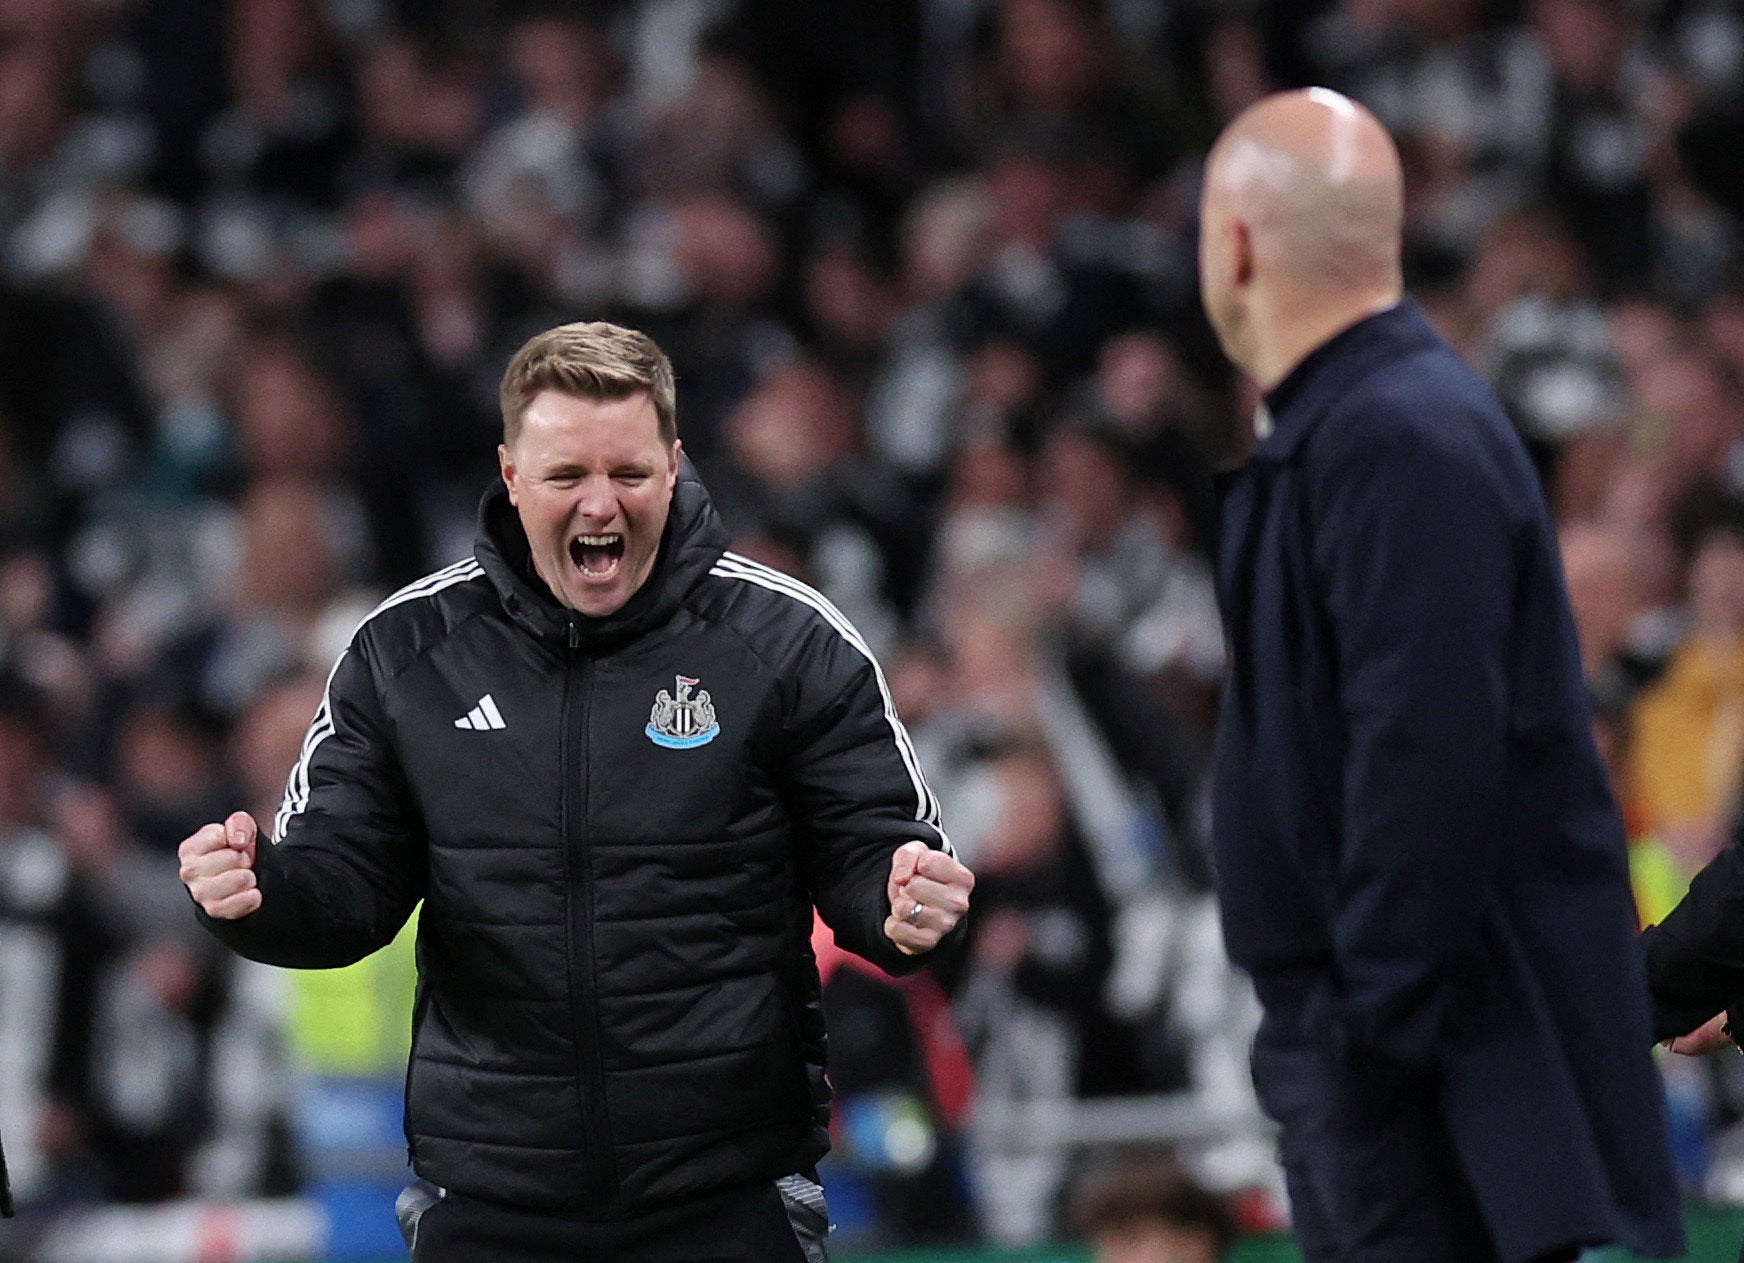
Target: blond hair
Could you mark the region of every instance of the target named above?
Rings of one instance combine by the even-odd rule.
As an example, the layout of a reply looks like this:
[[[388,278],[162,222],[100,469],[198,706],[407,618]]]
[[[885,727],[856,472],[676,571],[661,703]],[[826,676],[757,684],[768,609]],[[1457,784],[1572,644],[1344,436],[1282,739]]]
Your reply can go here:
[[[541,392],[550,390],[587,399],[616,401],[646,391],[654,405],[661,441],[669,446],[677,440],[675,381],[670,361],[653,340],[641,332],[604,322],[576,322],[555,327],[533,337],[514,354],[503,375],[499,393],[506,445],[514,445],[526,409]]]

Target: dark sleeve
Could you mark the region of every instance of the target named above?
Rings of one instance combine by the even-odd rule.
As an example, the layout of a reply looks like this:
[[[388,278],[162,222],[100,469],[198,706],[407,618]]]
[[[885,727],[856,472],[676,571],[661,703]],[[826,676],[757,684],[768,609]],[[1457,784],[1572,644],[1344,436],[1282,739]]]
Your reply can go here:
[[[263,902],[253,914],[223,922],[198,913],[210,932],[243,956],[272,965],[302,968],[330,968],[354,963],[390,942],[422,896],[425,884],[425,846],[383,714],[362,632],[336,666],[287,786],[286,798],[271,826],[277,843],[259,840],[256,869]]]
[[[1642,941],[1653,1008],[1653,1038],[1657,1041],[1692,1032],[1723,1009],[1738,1006],[1744,999],[1744,844],[1734,841],[1693,878],[1688,893],[1660,924],[1645,930]]]
[[[886,889],[894,851],[917,838],[935,849],[951,850],[941,826],[937,803],[925,782],[908,735],[891,702],[880,669],[858,640],[821,623],[803,642],[791,680],[794,699],[788,721],[789,750],[784,778],[808,893],[840,945],[896,976],[920,969],[936,952],[912,957],[901,953],[883,932],[890,911]],[[955,932],[945,943],[961,942]]]
[[[1519,566],[1501,490],[1486,475],[1481,454],[1447,438],[1370,413],[1337,420],[1339,441],[1321,469],[1314,550],[1336,646],[1343,737],[1342,844],[1333,899],[1334,943],[1341,989],[1334,1002],[1353,1049],[1408,1070],[1430,1066],[1440,1037],[1450,970],[1475,953],[1504,833],[1504,765],[1507,736],[1507,646]]]

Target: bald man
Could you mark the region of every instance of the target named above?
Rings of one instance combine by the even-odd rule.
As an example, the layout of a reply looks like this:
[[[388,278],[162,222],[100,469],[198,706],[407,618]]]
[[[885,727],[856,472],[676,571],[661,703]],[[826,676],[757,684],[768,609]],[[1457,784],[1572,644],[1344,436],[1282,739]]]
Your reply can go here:
[[[1234,654],[1218,740],[1213,809],[1219,892],[1230,954],[1251,973],[1265,1010],[1253,1067],[1263,1103],[1279,1122],[1296,1232],[1313,1263],[1511,1263],[1572,1259],[1587,1245],[1616,1242],[1650,1258],[1682,1255],[1681,1222],[1651,1044],[1622,828],[1597,755],[1553,529],[1531,462],[1495,399],[1403,295],[1400,261],[1402,180],[1395,146],[1371,115],[1342,96],[1316,88],[1267,98],[1233,121],[1209,155],[1202,206],[1201,283],[1205,308],[1229,356],[1263,391],[1251,456],[1220,480],[1219,594]]]

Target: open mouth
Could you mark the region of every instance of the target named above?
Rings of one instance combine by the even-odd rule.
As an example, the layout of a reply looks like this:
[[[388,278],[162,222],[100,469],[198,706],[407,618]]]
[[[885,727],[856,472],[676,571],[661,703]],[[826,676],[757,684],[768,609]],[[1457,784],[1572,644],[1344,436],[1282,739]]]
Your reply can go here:
[[[624,536],[617,533],[577,536],[570,541],[569,550],[572,561],[585,577],[592,579],[610,579],[617,571],[625,550]]]

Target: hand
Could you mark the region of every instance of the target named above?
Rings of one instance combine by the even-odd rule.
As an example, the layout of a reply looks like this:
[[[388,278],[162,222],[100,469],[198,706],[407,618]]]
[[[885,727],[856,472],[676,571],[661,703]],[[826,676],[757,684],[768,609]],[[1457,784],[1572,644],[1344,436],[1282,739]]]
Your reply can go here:
[[[254,870],[258,830],[255,820],[247,812],[233,812],[223,824],[208,824],[184,840],[178,849],[181,879],[202,909],[214,919],[229,920],[245,917],[260,908],[262,899]]]
[[[887,937],[904,955],[917,955],[933,950],[967,912],[975,880],[973,874],[955,858],[920,841],[911,841],[898,848],[894,855],[886,891],[892,912],[883,926]]]
[[[1726,1030],[1727,1014],[1722,1012],[1696,1030],[1684,1035],[1665,1041],[1664,1046],[1674,1053],[1691,1056],[1705,1055],[1731,1044],[1732,1040]]]

